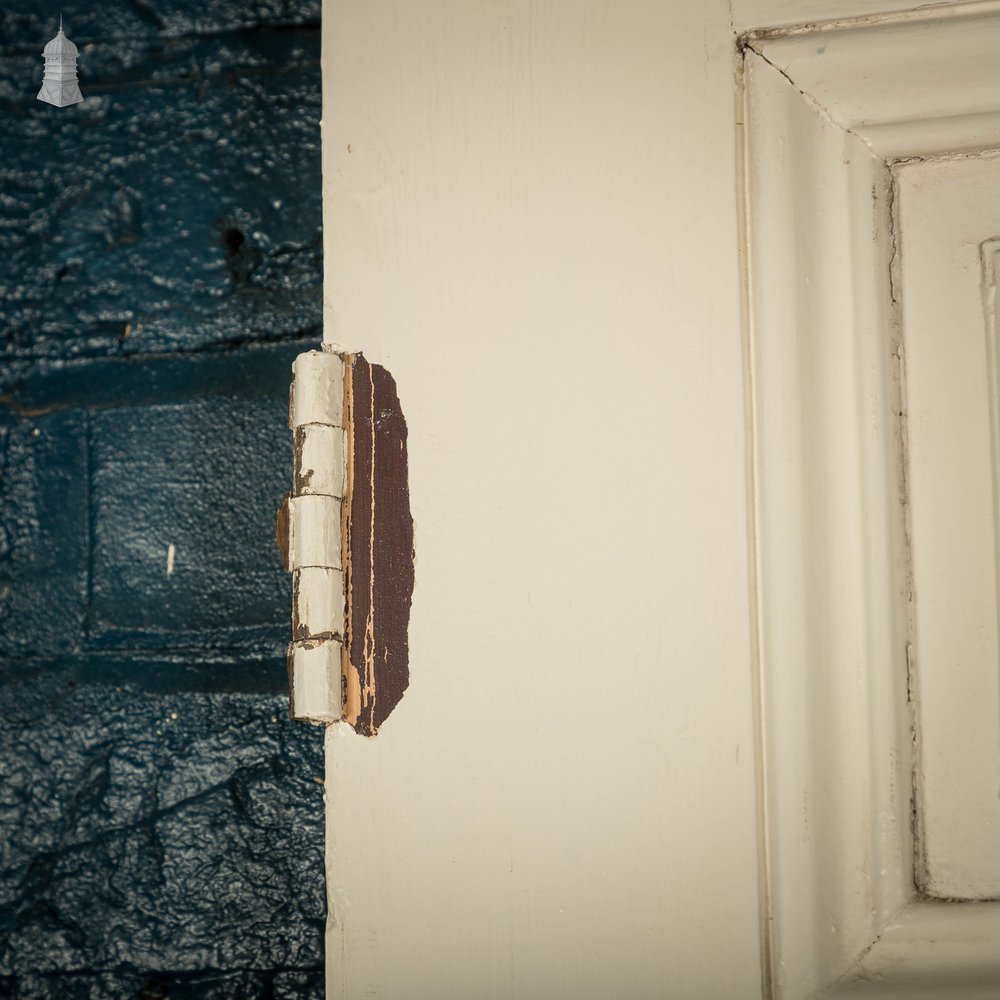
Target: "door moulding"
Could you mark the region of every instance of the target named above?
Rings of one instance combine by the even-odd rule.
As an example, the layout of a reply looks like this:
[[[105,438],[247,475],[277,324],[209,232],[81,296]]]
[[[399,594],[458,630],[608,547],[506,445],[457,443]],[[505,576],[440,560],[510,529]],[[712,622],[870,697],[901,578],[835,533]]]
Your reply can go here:
[[[904,352],[901,337],[893,165],[905,159],[971,154],[1000,144],[1000,6],[994,2],[896,16],[748,33],[739,39],[742,62],[737,116],[742,174],[747,365],[757,676],[765,995],[780,1000],[825,996],[907,997],[933,983],[943,997],[986,996],[1000,985],[1000,953],[995,946],[1000,904],[953,904],[921,900],[914,882],[913,783],[915,727],[908,664],[911,592],[906,519]]]

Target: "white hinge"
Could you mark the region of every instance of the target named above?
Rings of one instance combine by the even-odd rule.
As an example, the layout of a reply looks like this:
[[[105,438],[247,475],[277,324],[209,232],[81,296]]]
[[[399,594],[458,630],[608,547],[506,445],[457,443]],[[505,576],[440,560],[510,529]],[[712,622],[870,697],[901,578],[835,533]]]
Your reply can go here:
[[[339,355],[311,350],[294,359],[288,422],[294,437],[293,493],[285,497],[278,519],[278,534],[287,569],[293,574],[293,638],[288,654],[291,717],[323,724],[338,721],[343,717],[342,667],[345,603],[342,513],[346,471],[344,415],[344,363]]]

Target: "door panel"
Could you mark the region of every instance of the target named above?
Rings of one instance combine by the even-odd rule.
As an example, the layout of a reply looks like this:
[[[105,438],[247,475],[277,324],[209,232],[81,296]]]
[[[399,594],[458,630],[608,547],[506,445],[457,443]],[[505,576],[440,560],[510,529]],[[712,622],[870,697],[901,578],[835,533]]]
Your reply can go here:
[[[983,297],[992,287],[995,252],[987,248],[989,281],[984,284],[983,243],[1000,234],[1000,158],[978,157],[909,165],[898,170],[902,279],[908,469],[907,487],[913,583],[911,663],[919,755],[916,777],[918,813],[917,877],[929,894],[947,898],[988,898],[1000,896],[1000,659],[997,622],[996,383],[995,327]]]

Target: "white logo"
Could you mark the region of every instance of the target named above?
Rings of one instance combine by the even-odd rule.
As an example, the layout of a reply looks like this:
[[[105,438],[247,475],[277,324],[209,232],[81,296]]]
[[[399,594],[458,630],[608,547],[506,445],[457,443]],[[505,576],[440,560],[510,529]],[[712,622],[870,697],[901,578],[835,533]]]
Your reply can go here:
[[[78,48],[64,35],[61,15],[58,34],[44,46],[43,55],[45,64],[43,80],[37,99],[59,107],[75,104],[83,100],[77,77],[77,64]]]

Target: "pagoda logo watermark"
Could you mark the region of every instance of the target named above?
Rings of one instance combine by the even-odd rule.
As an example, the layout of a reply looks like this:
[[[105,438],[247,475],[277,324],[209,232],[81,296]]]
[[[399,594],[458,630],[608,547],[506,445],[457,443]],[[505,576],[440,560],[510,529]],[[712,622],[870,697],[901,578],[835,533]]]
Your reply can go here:
[[[43,83],[36,99],[60,107],[76,104],[83,100],[77,77],[77,63],[78,47],[64,35],[61,15],[58,34],[46,44],[43,51],[44,65]]]

